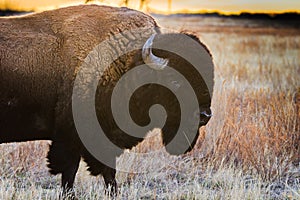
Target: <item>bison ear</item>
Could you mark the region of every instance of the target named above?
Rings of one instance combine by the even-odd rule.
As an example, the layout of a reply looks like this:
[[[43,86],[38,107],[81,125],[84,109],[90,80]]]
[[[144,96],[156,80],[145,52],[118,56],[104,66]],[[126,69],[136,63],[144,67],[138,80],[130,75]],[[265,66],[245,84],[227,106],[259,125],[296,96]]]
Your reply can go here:
[[[145,43],[142,50],[142,56],[144,63],[148,65],[151,68],[155,70],[162,70],[168,65],[169,61],[168,59],[161,58],[154,55],[152,51],[153,42],[156,35],[157,34],[153,34],[152,36],[148,38],[148,39]]]

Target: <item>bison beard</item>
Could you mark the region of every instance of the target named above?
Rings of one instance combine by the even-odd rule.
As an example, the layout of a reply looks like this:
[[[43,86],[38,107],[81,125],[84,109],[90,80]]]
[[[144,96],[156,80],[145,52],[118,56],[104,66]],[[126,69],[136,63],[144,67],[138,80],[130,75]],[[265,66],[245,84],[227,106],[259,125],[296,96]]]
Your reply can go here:
[[[116,171],[114,167],[105,165],[92,156],[81,142],[77,133],[72,114],[72,91],[74,83],[74,77],[82,61],[95,46],[114,34],[137,28],[145,28],[157,34],[152,45],[162,42],[166,42],[177,34],[161,34],[155,21],[150,17],[140,12],[124,8],[116,8],[101,6],[88,5],[70,7],[26,16],[19,18],[6,18],[0,19],[1,36],[0,45],[0,143],[15,142],[35,140],[53,140],[47,157],[51,174],[62,174],[62,186],[65,192],[72,190],[81,156],[87,164],[92,175],[103,175],[106,186],[110,186],[112,195],[117,193],[117,186],[115,178]],[[121,130],[114,120],[111,108],[111,100],[112,92],[116,83],[127,70],[144,63],[142,49],[127,55],[122,56],[110,66],[106,68],[97,88],[95,106],[98,120],[107,137],[116,145],[122,149],[131,148],[141,142],[143,137],[147,133],[139,133],[139,138],[128,135]],[[163,142],[166,146],[175,135],[179,127],[181,114],[179,102],[171,91],[164,87],[154,84],[147,84],[135,91],[130,101],[130,111],[133,121],[140,126],[147,125],[150,120],[148,113],[150,107],[155,104],[161,104],[167,112],[167,118],[166,123],[162,129]],[[188,79],[196,94],[200,110],[209,115],[201,116],[199,127],[205,125],[209,120],[211,96],[207,93],[208,89],[201,76],[188,62],[177,55],[153,48],[153,54],[169,60],[168,65],[181,73]],[[187,35],[205,47],[195,35]],[[188,151],[192,150],[197,138],[194,138]],[[150,35],[146,36],[141,39],[144,43]],[[133,38],[134,41],[141,38]],[[179,41],[179,45],[185,45]],[[110,158],[115,161],[115,157]],[[116,45],[120,45],[117,41]]]

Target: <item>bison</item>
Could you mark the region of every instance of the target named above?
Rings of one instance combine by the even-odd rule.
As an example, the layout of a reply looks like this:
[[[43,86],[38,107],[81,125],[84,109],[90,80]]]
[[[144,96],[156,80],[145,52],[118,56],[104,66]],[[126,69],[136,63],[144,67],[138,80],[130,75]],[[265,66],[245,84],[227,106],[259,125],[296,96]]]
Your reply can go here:
[[[74,121],[74,117],[72,109],[72,96],[75,78],[82,64],[92,50],[99,44],[108,38],[112,36],[115,40],[106,51],[119,51],[127,45],[140,44],[140,48],[121,56],[108,66],[101,66],[103,70],[97,88],[95,106],[98,121],[109,140],[122,149],[131,148],[141,142],[144,137],[136,137],[126,134],[115,122],[111,109],[111,98],[114,87],[123,74],[141,64],[152,65],[155,70],[160,71],[159,67],[167,65],[183,74],[190,82],[196,94],[201,113],[197,116],[200,120],[197,128],[206,124],[211,116],[210,106],[211,96],[203,79],[191,66],[188,61],[173,53],[155,48],[156,45],[178,45],[189,50],[189,46],[179,39],[176,44],[170,40],[178,35],[184,34],[201,45],[209,52],[195,35],[184,33],[163,33],[153,18],[141,12],[125,8],[90,5],[80,5],[18,17],[0,18],[0,143],[19,142],[37,140],[52,140],[48,154],[48,166],[52,174],[62,174],[62,186],[65,191],[72,190],[75,177],[81,157],[86,162],[92,175],[103,175],[106,186],[110,187],[115,194],[117,186],[115,178],[116,171],[114,167],[101,162],[90,153],[80,139]],[[152,104],[160,104],[165,107],[167,114],[166,122],[162,129],[162,134],[164,145],[170,143],[179,127],[181,111],[179,103],[174,94],[167,89],[156,84],[146,84],[134,93],[130,102],[130,114],[135,123],[142,126],[150,122],[147,113]],[[119,40],[115,35],[126,31],[143,28],[143,34],[133,34],[125,35],[126,41]],[[195,144],[197,137],[191,139],[188,149],[184,153],[190,151]],[[170,153],[175,154],[181,153],[172,150],[167,148]],[[208,67],[213,67],[209,61]],[[115,162],[115,157],[110,158]],[[122,98],[119,102],[122,106]]]

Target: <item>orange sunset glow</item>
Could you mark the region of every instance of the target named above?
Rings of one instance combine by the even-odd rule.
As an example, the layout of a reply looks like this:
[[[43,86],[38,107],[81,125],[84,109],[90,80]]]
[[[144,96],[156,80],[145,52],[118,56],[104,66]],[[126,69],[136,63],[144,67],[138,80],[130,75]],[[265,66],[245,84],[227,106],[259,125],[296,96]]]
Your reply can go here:
[[[209,12],[216,11],[226,13],[238,13],[244,11],[253,12],[279,13],[284,12],[300,12],[300,0],[289,0],[285,1],[279,0],[254,0],[250,1],[240,0],[172,0],[146,0],[142,8],[144,10],[164,13],[189,12]],[[85,3],[85,0],[46,0],[42,1],[34,0],[0,0],[0,9],[23,10],[40,10],[51,9],[71,5],[81,4]],[[103,4],[117,6],[124,6],[123,0],[96,0],[90,2],[92,3]],[[136,9],[141,9],[140,1],[141,0],[128,0],[128,7]]]

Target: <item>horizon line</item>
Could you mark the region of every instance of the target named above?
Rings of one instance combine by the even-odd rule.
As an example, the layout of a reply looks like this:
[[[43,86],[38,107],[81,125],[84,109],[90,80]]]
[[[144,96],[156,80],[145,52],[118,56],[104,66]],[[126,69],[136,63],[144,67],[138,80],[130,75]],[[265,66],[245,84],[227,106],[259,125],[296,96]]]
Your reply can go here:
[[[292,10],[276,11],[268,11],[260,10],[254,11],[250,10],[232,11],[213,10],[191,10],[185,9],[168,12],[169,11],[163,11],[152,9],[151,8],[150,13],[166,15],[185,14],[210,14],[229,15],[241,15],[246,13],[247,14],[254,14],[252,15],[259,14],[273,15],[292,14],[296,14],[300,15],[300,11],[296,10]]]
[[[273,15],[290,14],[299,14],[300,16],[300,10],[283,10],[279,11],[273,10],[275,11],[265,10],[255,10],[257,11],[250,10],[230,11],[223,10],[205,9],[199,9],[195,10],[189,9],[181,9],[177,10],[169,11],[158,10],[150,7],[147,8],[142,10],[136,9],[134,10],[144,11],[142,12],[157,14],[165,15],[184,14],[210,14],[229,15],[239,15],[247,13],[248,14],[254,14],[252,15],[259,14]],[[87,4],[75,4],[65,5],[55,6],[43,7],[31,9],[24,9],[16,8],[18,9],[4,8],[0,8],[0,11],[24,12],[41,12],[43,11],[56,9],[70,6],[83,5],[93,5],[89,3]],[[125,6],[107,5],[110,6],[121,7]],[[100,5],[106,5],[108,4],[97,4]]]

